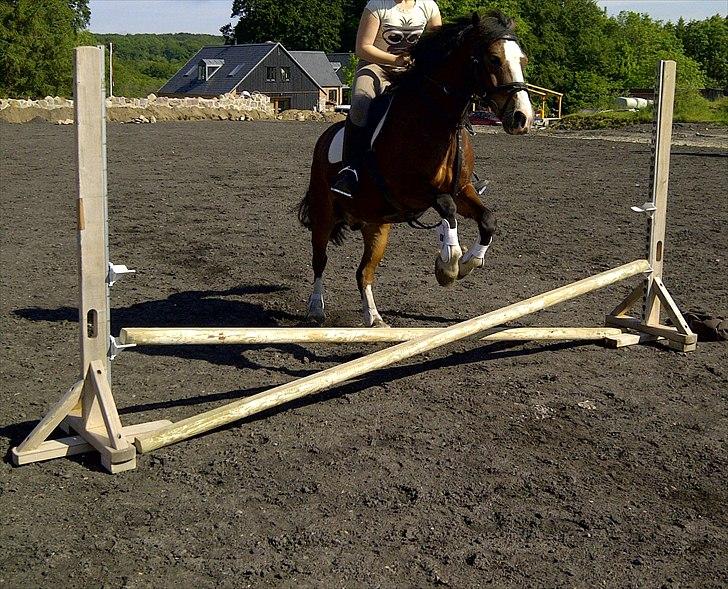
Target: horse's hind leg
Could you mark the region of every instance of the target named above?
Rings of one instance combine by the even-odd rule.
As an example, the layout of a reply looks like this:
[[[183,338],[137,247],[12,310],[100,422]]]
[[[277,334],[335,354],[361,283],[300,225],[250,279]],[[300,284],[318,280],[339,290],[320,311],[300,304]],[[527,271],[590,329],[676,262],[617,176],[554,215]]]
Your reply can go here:
[[[438,282],[441,286],[448,286],[454,283],[458,276],[459,263],[462,253],[457,234],[457,222],[455,216],[457,210],[454,200],[450,195],[442,194],[436,198],[434,208],[442,218],[442,222],[438,229],[440,251],[435,260],[435,275]]]
[[[332,229],[331,223],[323,223],[317,222],[313,224],[311,231],[312,241],[312,264],[314,275],[313,291],[308,300],[307,311],[307,318],[318,323],[323,323],[326,317],[325,313],[324,292],[323,275],[327,262],[327,248]]]
[[[381,224],[372,223],[363,225],[361,230],[364,242],[364,252],[356,276],[361,297],[364,325],[368,327],[388,327],[381,317],[376,307],[372,290],[376,268],[382,260],[388,241],[391,228],[391,224]]]
[[[458,197],[457,204],[459,212],[465,217],[477,221],[479,232],[479,238],[462,257],[459,261],[458,279],[465,277],[474,270],[483,266],[485,254],[490,246],[496,230],[496,219],[494,213],[484,206],[472,184],[468,184]]]

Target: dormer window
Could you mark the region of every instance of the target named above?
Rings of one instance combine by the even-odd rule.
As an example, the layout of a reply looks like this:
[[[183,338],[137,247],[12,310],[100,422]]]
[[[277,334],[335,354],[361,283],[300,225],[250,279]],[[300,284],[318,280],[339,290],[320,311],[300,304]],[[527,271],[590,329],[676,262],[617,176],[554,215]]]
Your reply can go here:
[[[220,59],[202,59],[198,65],[198,80],[204,82],[210,80],[214,75],[224,64],[224,60]]]

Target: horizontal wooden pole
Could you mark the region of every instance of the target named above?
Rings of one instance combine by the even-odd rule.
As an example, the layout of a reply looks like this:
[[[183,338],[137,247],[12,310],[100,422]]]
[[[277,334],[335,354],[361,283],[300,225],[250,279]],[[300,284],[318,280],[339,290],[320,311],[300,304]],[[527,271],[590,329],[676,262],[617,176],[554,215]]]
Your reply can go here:
[[[175,443],[291,401],[319,392],[340,383],[428,351],[477,334],[505,323],[636,275],[650,272],[650,264],[645,260],[637,260],[632,262],[485,314],[409,341],[404,342],[246,398],[180,421],[154,432],[137,436],[135,444],[139,452],[146,452]]]
[[[360,328],[274,328],[122,328],[120,335],[121,344],[150,345],[243,345],[301,343],[387,343],[408,341],[424,335],[431,335],[444,328],[396,328],[382,329]],[[517,327],[513,328],[494,328],[479,338],[484,341],[521,341],[538,340],[549,341],[572,340],[599,340],[609,336],[617,336],[623,333],[621,329],[613,327]]]

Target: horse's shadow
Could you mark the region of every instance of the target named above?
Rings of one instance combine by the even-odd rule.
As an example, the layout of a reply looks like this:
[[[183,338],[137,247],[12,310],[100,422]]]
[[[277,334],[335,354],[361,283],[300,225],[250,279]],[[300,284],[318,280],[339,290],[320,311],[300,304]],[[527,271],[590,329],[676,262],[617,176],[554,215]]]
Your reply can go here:
[[[165,299],[141,302],[125,307],[116,307],[111,310],[112,334],[117,338],[122,327],[310,327],[311,323],[301,316],[281,310],[272,309],[263,302],[253,302],[256,295],[260,297],[287,290],[285,286],[267,284],[240,286],[224,290],[187,291],[172,294]],[[170,356],[193,360],[200,360],[215,365],[233,366],[240,369],[266,369],[297,377],[308,372],[283,366],[271,367],[257,362],[245,354],[246,350],[274,349],[301,362],[343,362],[358,355],[321,354],[295,344],[266,344],[262,345],[223,345],[138,346],[125,353],[138,353],[150,356]],[[30,307],[13,310],[14,315],[35,322],[78,322],[78,309],[71,307],[63,307],[52,309]]]

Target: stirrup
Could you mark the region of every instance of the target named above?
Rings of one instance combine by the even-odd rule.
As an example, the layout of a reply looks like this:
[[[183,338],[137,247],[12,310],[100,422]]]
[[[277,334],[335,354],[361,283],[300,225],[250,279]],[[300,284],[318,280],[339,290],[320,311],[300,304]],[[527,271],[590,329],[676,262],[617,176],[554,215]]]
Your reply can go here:
[[[472,184],[478,195],[481,196],[486,192],[489,182],[488,180],[474,180]]]
[[[331,191],[339,194],[348,198],[352,198],[354,190],[359,182],[358,172],[350,166],[346,166],[339,171],[336,181],[331,187]],[[351,172],[348,174],[345,172]]]

